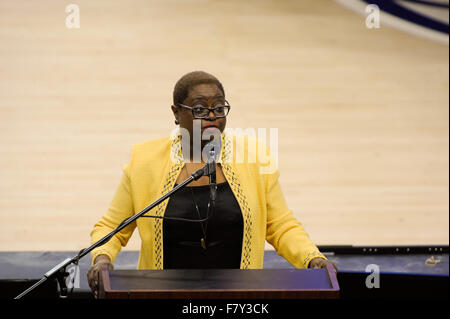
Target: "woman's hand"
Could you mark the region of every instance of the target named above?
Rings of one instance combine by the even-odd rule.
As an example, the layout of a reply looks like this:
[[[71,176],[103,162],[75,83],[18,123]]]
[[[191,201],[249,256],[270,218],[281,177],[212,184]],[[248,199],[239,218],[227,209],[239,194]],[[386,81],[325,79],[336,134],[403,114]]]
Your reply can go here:
[[[95,258],[94,264],[89,270],[87,276],[89,285],[94,295],[97,299],[98,289],[99,272],[103,264],[107,266],[110,271],[114,268],[109,257],[106,255],[100,255]]]
[[[337,268],[335,264],[329,260],[318,257],[313,259],[312,259],[309,264],[309,268],[315,269],[326,268],[327,265],[331,264],[334,268],[337,273]]]

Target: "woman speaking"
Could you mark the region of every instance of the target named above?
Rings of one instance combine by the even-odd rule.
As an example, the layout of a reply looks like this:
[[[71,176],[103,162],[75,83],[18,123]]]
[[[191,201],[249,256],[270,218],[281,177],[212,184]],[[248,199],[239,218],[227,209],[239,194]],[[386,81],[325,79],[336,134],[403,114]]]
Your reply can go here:
[[[169,137],[160,138],[133,145],[130,162],[124,166],[122,178],[108,210],[95,225],[90,237],[94,243],[115,229],[122,221],[143,209],[189,177],[192,173],[205,166],[205,157],[196,155],[196,144],[203,148],[209,140],[195,140],[209,132],[218,132],[220,143],[216,167],[216,197],[214,209],[211,210],[209,178],[204,176],[191,183],[112,237],[110,241],[92,251],[92,266],[88,273],[89,284],[93,292],[97,290],[98,270],[105,264],[111,268],[114,261],[122,246],[126,245],[134,230],[137,226],[142,242],[137,269],[187,269],[226,268],[257,269],[263,267],[265,240],[269,242],[279,254],[297,268],[321,268],[332,262],[326,259],[310,239],[301,224],[287,207],[278,180],[279,173],[277,169],[269,172],[262,172],[260,161],[249,161],[253,152],[248,139],[240,139],[225,132],[226,120],[231,107],[225,98],[225,91],[220,81],[212,75],[200,70],[185,75],[175,84],[172,109],[178,130]],[[242,150],[246,156],[233,156],[234,150]],[[147,214],[164,218],[145,218]],[[201,134],[195,134],[197,126]]]

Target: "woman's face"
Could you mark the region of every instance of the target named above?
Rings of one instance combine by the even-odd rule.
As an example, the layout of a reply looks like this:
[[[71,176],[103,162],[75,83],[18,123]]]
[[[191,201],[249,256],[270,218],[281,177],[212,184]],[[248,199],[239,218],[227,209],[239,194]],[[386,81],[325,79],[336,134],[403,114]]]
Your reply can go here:
[[[219,88],[214,84],[200,84],[191,88],[187,97],[181,104],[192,107],[201,106],[211,108],[225,104],[225,97]],[[206,119],[196,119],[194,118],[191,110],[183,107],[172,107],[175,117],[179,122],[180,127],[189,131],[191,138],[193,135],[193,120],[201,121],[201,134],[205,129],[210,127],[219,129],[221,133],[224,131],[226,124],[226,117],[218,118],[211,111]]]

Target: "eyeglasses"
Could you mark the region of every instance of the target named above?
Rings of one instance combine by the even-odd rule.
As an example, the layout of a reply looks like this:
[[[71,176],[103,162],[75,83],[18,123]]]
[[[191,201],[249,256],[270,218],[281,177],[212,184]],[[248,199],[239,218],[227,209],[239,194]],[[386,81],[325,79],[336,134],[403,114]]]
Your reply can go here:
[[[209,117],[210,112],[213,112],[216,118],[222,118],[227,116],[229,112],[231,107],[227,101],[225,99],[225,105],[220,105],[213,108],[209,108],[204,106],[201,104],[197,104],[192,107],[185,105],[179,103],[175,105],[189,109],[190,109],[195,119],[205,119]]]

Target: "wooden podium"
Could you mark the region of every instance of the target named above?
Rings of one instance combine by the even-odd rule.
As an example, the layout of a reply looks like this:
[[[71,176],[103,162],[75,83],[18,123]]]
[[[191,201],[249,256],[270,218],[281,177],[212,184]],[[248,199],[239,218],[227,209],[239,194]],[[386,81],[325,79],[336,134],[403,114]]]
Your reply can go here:
[[[326,269],[275,269],[253,270],[227,269],[197,269],[161,270],[115,270],[109,271],[104,267],[99,274],[99,286],[98,297],[105,299],[335,299],[339,298],[339,287],[334,269],[330,264]]]

